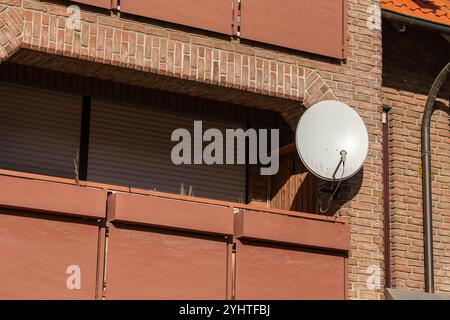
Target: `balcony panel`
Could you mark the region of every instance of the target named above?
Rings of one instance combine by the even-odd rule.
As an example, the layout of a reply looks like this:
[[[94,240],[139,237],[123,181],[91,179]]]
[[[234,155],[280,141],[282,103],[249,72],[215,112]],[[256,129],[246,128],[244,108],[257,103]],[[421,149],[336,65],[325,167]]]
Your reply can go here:
[[[95,224],[73,219],[57,218],[27,211],[13,211],[0,208],[0,299],[96,299],[97,276],[99,226]],[[78,287],[77,278],[80,282]]]
[[[233,235],[234,217],[233,208],[205,203],[198,203],[180,200],[129,194],[123,193],[115,193],[108,198],[108,220],[112,222],[120,222],[182,230],[200,233],[228,235]]]
[[[77,216],[96,219],[104,219],[106,215],[106,191],[98,189],[82,187],[65,183],[57,183],[32,179],[4,176],[0,176],[0,187],[3,191],[0,194],[0,206],[10,208],[31,211],[35,211],[62,215]]]
[[[106,299],[227,299],[228,259],[228,249],[227,240],[223,237],[214,237],[203,235],[198,235],[160,228],[156,229],[136,225],[112,223],[109,229],[107,271],[107,284]]]
[[[237,214],[235,221],[236,253],[236,299],[345,299],[347,290],[347,255],[350,248],[350,231],[347,223],[296,216],[292,216],[247,210]]]
[[[339,299],[346,299],[347,285],[346,257],[341,253],[309,249],[302,247],[281,245],[272,243],[243,240],[238,240],[236,246],[236,299],[243,300],[278,299]]]

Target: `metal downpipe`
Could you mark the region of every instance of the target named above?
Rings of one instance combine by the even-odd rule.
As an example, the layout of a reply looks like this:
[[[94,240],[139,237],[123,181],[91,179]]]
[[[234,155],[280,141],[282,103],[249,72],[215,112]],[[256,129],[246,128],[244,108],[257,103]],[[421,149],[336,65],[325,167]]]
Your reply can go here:
[[[421,134],[422,142],[421,146],[422,150],[422,175],[423,215],[424,241],[424,256],[425,278],[425,291],[427,292],[434,293],[434,274],[433,251],[432,222],[432,197],[431,174],[430,136],[430,129],[431,117],[434,110],[435,101],[440,89],[447,77],[450,71],[450,63],[448,63],[436,78],[431,88],[428,96],[422,121],[422,130]]]

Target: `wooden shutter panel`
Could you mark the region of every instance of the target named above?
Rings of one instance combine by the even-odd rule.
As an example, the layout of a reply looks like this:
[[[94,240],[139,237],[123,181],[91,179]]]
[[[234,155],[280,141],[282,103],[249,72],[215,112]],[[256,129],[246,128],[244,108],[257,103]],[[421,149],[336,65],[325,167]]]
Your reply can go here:
[[[347,19],[346,0],[285,0],[281,1],[273,0],[241,0],[241,9],[240,36],[245,39],[253,40],[322,55],[338,58],[345,58]]]
[[[63,177],[74,178],[74,168],[73,159],[76,155],[79,144],[81,108],[81,97],[74,96],[60,93],[1,83],[0,92],[0,168]]]
[[[120,5],[121,12],[134,14],[151,18],[199,28],[225,34],[231,34],[232,26],[232,0],[142,0],[121,0]]]
[[[80,3],[98,7],[108,9],[112,8],[111,7],[112,0],[75,0],[69,2],[75,2],[72,4]]]

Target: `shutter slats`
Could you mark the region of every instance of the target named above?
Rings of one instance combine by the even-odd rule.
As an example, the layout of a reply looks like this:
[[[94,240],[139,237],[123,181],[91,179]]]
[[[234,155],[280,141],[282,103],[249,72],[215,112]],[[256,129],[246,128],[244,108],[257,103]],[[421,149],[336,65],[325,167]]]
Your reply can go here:
[[[245,165],[174,165],[170,159],[172,147],[178,143],[170,140],[172,131],[177,128],[184,128],[189,130],[193,139],[193,118],[170,113],[153,111],[141,107],[120,105],[94,99],[92,103],[88,174],[88,180],[137,187],[171,193],[179,193],[182,182],[187,193],[192,184],[195,196],[232,201],[239,201],[245,197]],[[216,121],[203,121],[204,130],[212,127],[221,130],[240,127],[235,124],[223,123]]]
[[[36,173],[70,178],[74,177],[74,170],[73,159],[79,144],[81,108],[81,97],[64,94],[4,83],[0,83],[0,167],[5,169]]]

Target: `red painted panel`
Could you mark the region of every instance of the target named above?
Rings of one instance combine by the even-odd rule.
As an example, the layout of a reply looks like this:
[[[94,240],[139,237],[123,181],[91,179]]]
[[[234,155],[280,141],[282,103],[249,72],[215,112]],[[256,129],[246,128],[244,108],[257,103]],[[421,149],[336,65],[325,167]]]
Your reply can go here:
[[[343,256],[322,251],[310,250],[299,247],[292,247],[277,245],[270,245],[262,243],[242,241],[238,240],[236,246],[236,299],[345,299],[346,288],[345,283],[345,260]]]
[[[111,224],[109,231],[106,282],[106,299],[226,299],[227,293],[227,256],[228,250],[225,238],[218,238],[194,236],[173,231],[169,231],[134,227],[133,228],[119,227]]]
[[[115,193],[108,198],[108,220],[121,222],[141,224],[193,231],[197,232],[229,235],[233,235],[234,213],[233,208],[179,200],[122,193]]]
[[[350,250],[350,229],[348,224],[337,222],[330,222],[286,215],[262,213],[257,211],[246,210],[235,215],[235,236],[238,238],[243,238],[291,244],[324,249],[346,251]]]
[[[192,0],[188,1],[184,0],[121,0],[120,5],[121,12],[129,13],[137,15],[189,26],[221,33],[226,34],[231,34],[232,28],[232,0]]]
[[[75,2],[90,5],[103,8],[110,9],[111,7],[111,0],[74,0],[71,2]]]
[[[337,58],[344,58],[344,46],[346,34],[346,19],[345,0],[285,0],[281,1],[275,0],[241,0],[241,19],[240,36],[243,38],[281,46]]]
[[[12,208],[46,212],[103,219],[106,215],[106,200],[107,194],[105,190],[82,187],[74,185],[29,179],[18,177],[0,176],[0,187],[2,191],[0,194],[0,206],[8,207]]]
[[[48,217],[42,218],[37,214],[33,217],[24,213],[19,215],[12,214],[13,212],[4,209],[0,210],[0,299],[95,299],[97,265],[98,225],[79,223],[74,220],[63,221]],[[68,267],[73,265],[80,266],[80,289],[68,289],[66,281],[70,275],[66,273]]]

